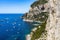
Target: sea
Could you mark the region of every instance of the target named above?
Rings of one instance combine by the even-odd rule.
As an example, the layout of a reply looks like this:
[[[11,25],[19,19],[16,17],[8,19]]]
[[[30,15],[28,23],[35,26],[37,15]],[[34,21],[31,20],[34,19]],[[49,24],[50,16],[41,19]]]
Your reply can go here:
[[[30,33],[32,28],[33,28],[33,27],[32,23],[23,21],[22,16],[25,14],[0,14],[0,40],[26,40],[26,35]]]

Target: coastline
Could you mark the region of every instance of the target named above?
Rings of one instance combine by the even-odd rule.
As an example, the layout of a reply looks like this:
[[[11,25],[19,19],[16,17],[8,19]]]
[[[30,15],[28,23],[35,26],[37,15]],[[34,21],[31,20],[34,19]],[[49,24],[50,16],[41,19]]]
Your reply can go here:
[[[33,20],[25,19],[23,19],[23,21],[30,22],[35,22]]]
[[[31,40],[31,38],[33,34],[33,32],[34,32],[38,29],[36,27],[32,29],[31,33],[26,35],[26,40]]]
[[[33,34],[33,31],[34,33],[37,29],[38,28],[36,27],[32,29],[30,34],[27,34],[26,36],[26,40],[31,40],[31,38]],[[42,26],[37,27],[39,28]]]
[[[41,24],[39,23],[43,23],[45,22],[38,21],[27,19],[23,19],[23,21],[30,22],[35,22]]]

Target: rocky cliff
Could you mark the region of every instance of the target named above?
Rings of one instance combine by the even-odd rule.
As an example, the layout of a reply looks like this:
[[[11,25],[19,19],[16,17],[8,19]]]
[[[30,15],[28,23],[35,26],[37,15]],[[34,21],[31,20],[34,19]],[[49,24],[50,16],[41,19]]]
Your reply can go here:
[[[30,9],[29,12],[24,15],[23,18],[29,20],[37,21],[44,22],[39,24],[42,24],[38,26],[36,30],[31,33],[33,34],[30,34],[30,40],[60,40],[60,14],[59,16],[60,10],[60,2],[59,4],[60,0],[38,0],[36,1],[32,4]],[[47,35],[45,38],[44,34],[45,32],[46,34],[45,35]],[[42,36],[43,34],[43,37],[40,36]],[[29,39],[28,38],[28,40],[29,40]]]
[[[50,8],[49,12],[49,16],[46,28],[47,30],[47,40],[60,40],[60,31],[59,33],[60,29],[60,14],[59,16],[60,10],[60,0],[49,0],[48,3],[49,1]],[[53,11],[54,11],[54,12],[53,13]]]
[[[47,19],[48,18],[46,18],[48,14],[48,10],[49,8],[47,6],[47,2],[49,1],[43,0],[38,0],[36,1],[32,4],[30,9],[29,12],[26,13],[23,17],[24,19],[29,20],[38,21],[43,21]],[[40,19],[41,19],[42,20],[40,20]]]

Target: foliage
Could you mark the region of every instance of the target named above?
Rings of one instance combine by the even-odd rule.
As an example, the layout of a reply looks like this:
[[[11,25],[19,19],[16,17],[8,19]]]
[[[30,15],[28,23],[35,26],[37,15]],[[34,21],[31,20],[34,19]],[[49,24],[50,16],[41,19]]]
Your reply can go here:
[[[34,32],[33,33],[32,38],[31,36],[31,40],[34,40],[40,38],[41,35],[44,31],[45,33],[46,24],[48,17],[48,12],[44,12],[40,13],[40,15],[37,15],[40,17],[45,16],[45,18],[41,18],[40,21],[44,20],[43,21],[45,22],[40,24],[42,25],[38,25],[42,27],[38,28],[37,26],[37,30]]]
[[[38,0],[34,2],[31,6],[32,8],[38,6],[38,5],[47,3],[47,1],[45,0]]]
[[[41,34],[45,31],[46,22],[44,22],[41,26],[41,28],[36,28],[38,29],[34,32],[33,33],[32,38],[31,36],[31,40],[34,40],[40,38]]]
[[[37,15],[33,15],[34,19],[38,21],[42,21],[42,22],[46,20],[48,16],[48,12],[42,12]],[[45,18],[42,17],[43,15],[44,17]]]

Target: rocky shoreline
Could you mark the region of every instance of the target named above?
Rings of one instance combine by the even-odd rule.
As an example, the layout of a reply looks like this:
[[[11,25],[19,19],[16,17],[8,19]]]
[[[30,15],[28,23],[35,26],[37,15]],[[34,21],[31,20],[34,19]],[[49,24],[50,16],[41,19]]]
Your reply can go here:
[[[48,1],[46,0],[37,0],[39,1],[36,0],[31,6],[30,10],[28,11],[30,12],[25,13],[23,17],[23,21],[30,22],[36,22],[42,25],[40,26],[38,25],[37,27],[33,28],[30,34],[26,35],[26,40],[36,40],[34,39],[39,40],[40,37],[45,30],[45,25],[46,25],[45,21],[47,21],[48,17],[49,6],[46,5],[48,5]],[[36,26],[38,24],[33,24]],[[36,35],[36,37],[34,36]],[[41,32],[40,33],[40,31],[41,31]],[[35,35],[34,34],[35,32]],[[38,36],[37,37],[37,35],[38,35]]]
[[[28,22],[33,22],[33,20],[25,19],[22,20]]]
[[[27,35],[26,36],[26,40],[31,40],[31,38],[33,34],[33,31],[34,33],[37,29],[38,28],[33,28],[31,33]]]
[[[38,40],[42,39],[40,40],[60,40],[60,31],[59,33],[60,29],[59,30],[60,26],[60,14],[59,16],[60,12],[59,9],[60,11],[60,6],[59,8],[60,4],[60,0],[37,0],[39,1],[35,1],[31,6],[32,7],[30,11],[29,9],[29,12],[24,15],[25,20],[26,19],[35,20],[43,22],[43,21],[46,22],[48,22],[43,24],[42,22],[41,28],[40,30],[37,26],[38,30],[37,29],[36,32],[34,28],[35,33],[34,31],[34,35],[32,32],[26,36],[26,40],[36,40],[34,39]],[[40,36],[43,35],[42,37]],[[48,1],[48,2],[47,3],[47,1]],[[46,35],[47,35],[47,36],[46,37]],[[31,38],[31,36],[32,36],[32,37]],[[40,39],[40,37],[41,37],[41,38]]]

